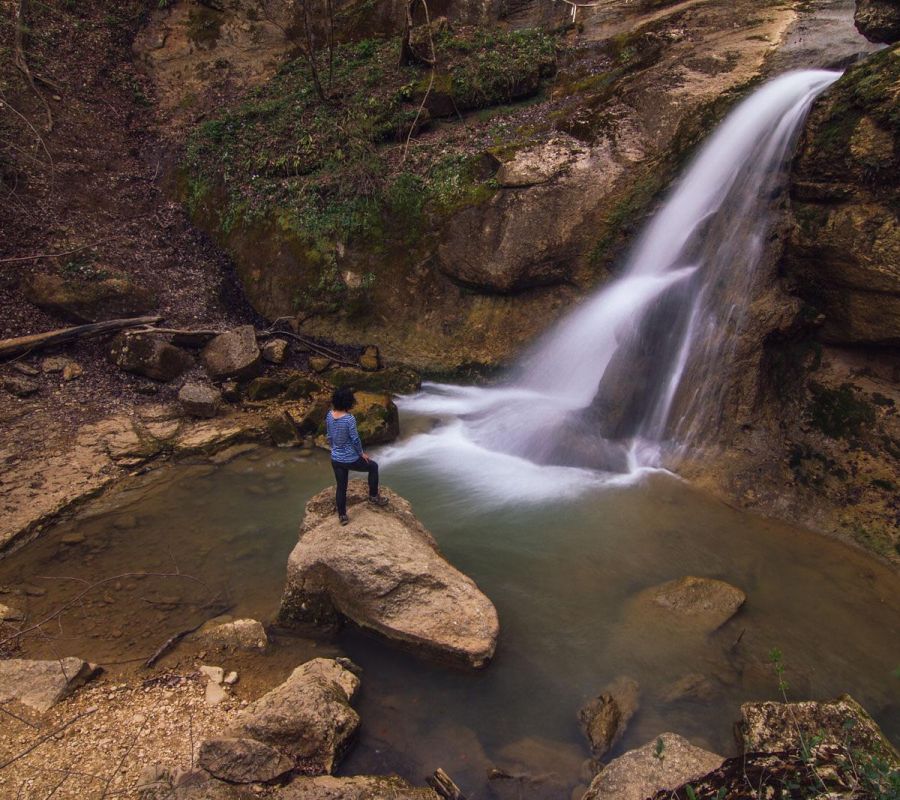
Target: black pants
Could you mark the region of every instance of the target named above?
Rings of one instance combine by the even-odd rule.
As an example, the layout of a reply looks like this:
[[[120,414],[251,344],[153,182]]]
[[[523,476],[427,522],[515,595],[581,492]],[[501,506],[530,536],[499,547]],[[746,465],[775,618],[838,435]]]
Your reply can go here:
[[[336,506],[339,515],[346,515],[347,490],[350,470],[368,473],[369,496],[374,497],[378,495],[379,485],[378,464],[373,460],[366,460],[361,457],[354,462],[346,463],[331,461],[337,483],[336,498]]]

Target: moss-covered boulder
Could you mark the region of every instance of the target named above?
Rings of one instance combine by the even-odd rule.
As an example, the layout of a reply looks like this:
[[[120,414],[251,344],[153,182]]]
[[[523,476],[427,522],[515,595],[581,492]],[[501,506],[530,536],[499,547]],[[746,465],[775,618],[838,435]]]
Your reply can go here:
[[[795,226],[785,260],[801,295],[825,317],[821,335],[825,341],[843,344],[900,344],[900,46],[878,52],[850,70],[822,97],[810,116],[794,168],[792,186]]]

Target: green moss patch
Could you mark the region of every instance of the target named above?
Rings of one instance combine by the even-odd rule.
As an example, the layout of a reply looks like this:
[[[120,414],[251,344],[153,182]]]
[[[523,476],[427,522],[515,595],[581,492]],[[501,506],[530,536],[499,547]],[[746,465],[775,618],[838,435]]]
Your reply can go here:
[[[848,439],[860,435],[867,426],[871,426],[875,421],[875,412],[873,406],[859,397],[853,384],[845,383],[834,389],[815,382],[810,383],[811,401],[808,407],[808,417],[813,426],[829,437]]]
[[[336,47],[332,64],[323,51],[317,65],[327,98],[319,97],[307,60],[300,58],[288,63],[263,87],[217,117],[203,122],[190,135],[183,162],[182,195],[193,218],[221,239],[264,227],[271,236],[290,242],[291,258],[304,275],[294,298],[298,309],[346,304],[347,283],[336,267],[336,250],[362,240],[373,257],[412,252],[439,219],[466,206],[488,200],[498,189],[480,156],[462,139],[428,158],[405,162],[401,155],[409,135],[417,135],[432,115],[419,111],[432,74],[427,67],[399,65],[400,38],[380,40],[370,39]],[[540,30],[504,31],[462,29],[440,33],[435,40],[438,70],[432,92],[448,91],[454,113],[506,104],[538,91],[542,80],[555,70],[556,38]],[[365,302],[367,286],[363,286],[357,299]],[[363,283],[374,281],[375,276],[363,275]]]

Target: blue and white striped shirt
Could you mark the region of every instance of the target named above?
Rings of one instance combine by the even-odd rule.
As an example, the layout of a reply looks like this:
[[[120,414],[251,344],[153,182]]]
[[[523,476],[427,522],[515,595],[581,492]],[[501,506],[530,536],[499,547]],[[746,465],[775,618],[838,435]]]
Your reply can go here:
[[[330,409],[326,416],[326,434],[331,447],[331,460],[340,463],[353,463],[363,456],[363,447],[357,429],[356,421],[353,415],[348,413],[338,418],[334,417]]]

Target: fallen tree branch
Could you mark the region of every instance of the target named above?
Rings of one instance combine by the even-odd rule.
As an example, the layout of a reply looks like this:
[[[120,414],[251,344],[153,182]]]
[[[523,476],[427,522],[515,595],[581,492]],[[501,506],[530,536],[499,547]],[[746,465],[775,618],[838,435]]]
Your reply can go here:
[[[210,620],[229,612],[234,605],[229,605],[221,608],[211,617],[202,621],[193,627],[180,631],[167,639],[144,663],[144,668],[151,668],[178,643],[186,636],[196,631]]]
[[[97,243],[83,245],[73,249],[56,253],[44,253],[26,256],[7,258],[0,259],[0,264],[9,263],[38,260],[69,255],[94,247]]]
[[[163,320],[160,316],[143,316],[131,318],[111,320],[59,329],[43,333],[0,340],[0,359],[10,358],[39,349],[111,333],[130,328],[152,325]]]

